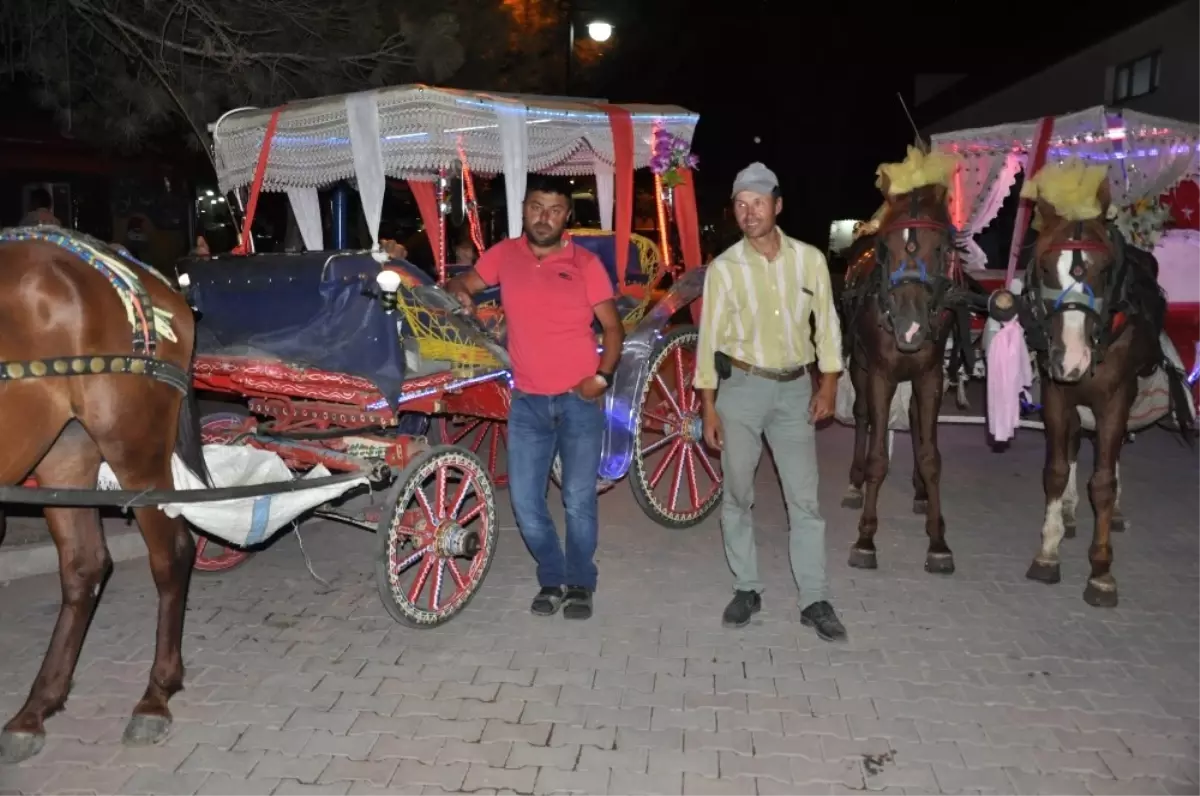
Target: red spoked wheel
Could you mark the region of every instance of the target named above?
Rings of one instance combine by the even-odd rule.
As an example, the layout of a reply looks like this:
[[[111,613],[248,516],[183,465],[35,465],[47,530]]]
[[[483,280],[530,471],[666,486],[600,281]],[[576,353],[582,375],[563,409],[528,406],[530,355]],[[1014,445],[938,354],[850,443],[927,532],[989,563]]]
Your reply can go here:
[[[634,409],[639,428],[631,467],[631,487],[635,498],[647,515],[666,528],[686,528],[698,524],[716,508],[722,496],[722,481],[719,456],[710,452],[703,440],[700,399],[692,384],[698,335],[695,326],[680,326],[666,335],[650,362],[649,377]]]
[[[227,572],[243,563],[250,557],[251,553],[223,545],[219,542],[207,536],[193,532],[196,541],[195,545],[194,570],[203,573]],[[234,412],[220,412],[201,417],[201,441],[203,445],[216,444],[247,444],[238,437],[247,425],[247,417]]]
[[[378,529],[380,547],[376,569],[377,586],[385,609],[398,622],[418,629],[442,625],[463,610],[478,590],[492,563],[497,539],[497,521],[494,490],[489,473],[478,456],[461,448],[440,445],[416,456],[399,475]]]
[[[472,451],[485,462],[494,485],[498,489],[504,489],[508,486],[507,463],[507,425],[502,421],[456,415],[436,418],[437,430],[437,444],[463,447]]]

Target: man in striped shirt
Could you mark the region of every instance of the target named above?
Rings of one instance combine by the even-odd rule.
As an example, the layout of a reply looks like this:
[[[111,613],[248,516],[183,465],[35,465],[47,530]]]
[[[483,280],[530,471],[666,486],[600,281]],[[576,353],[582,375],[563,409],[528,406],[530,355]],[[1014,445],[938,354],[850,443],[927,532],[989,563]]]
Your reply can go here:
[[[799,590],[802,622],[826,641],[843,641],[847,634],[828,600],[825,567],[825,524],[819,511],[815,424],[833,415],[838,374],[842,369],[840,324],[835,311],[827,262],[820,250],[787,236],[775,224],[782,205],[777,177],[761,163],[754,163],[738,174],[733,187],[734,212],[744,238],[715,259],[707,270],[694,385],[701,393],[705,442],[722,454],[724,497],[721,516],[725,551],[735,578],[735,596],[724,611],[723,622],[726,627],[743,627],[762,606],[751,506],[754,501],[754,480],[765,434],[778,468],[789,514],[791,568]],[[814,391],[813,366],[820,370],[819,384]],[[717,359],[730,363],[728,368],[718,366]]]

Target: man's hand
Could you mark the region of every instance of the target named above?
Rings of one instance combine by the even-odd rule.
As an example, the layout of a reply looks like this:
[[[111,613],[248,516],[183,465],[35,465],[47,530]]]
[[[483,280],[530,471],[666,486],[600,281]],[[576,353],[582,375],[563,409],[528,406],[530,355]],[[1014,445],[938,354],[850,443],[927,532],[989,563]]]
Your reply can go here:
[[[604,382],[596,376],[590,376],[583,379],[576,387],[576,392],[582,397],[587,400],[595,400],[602,396],[607,388]]]
[[[810,423],[815,425],[833,416],[837,390],[837,374],[822,374],[820,385],[810,401]]]
[[[705,409],[702,419],[704,440],[710,449],[718,452],[723,451],[723,443],[724,439],[723,430],[723,426],[719,416],[714,409]]]
[[[461,277],[455,277],[447,282],[444,289],[453,296],[463,307],[467,313],[474,314],[475,308],[472,296],[472,292],[464,282]]]
[[[406,247],[394,240],[390,239],[381,239],[379,242],[382,250],[392,259],[406,260],[408,253]]]

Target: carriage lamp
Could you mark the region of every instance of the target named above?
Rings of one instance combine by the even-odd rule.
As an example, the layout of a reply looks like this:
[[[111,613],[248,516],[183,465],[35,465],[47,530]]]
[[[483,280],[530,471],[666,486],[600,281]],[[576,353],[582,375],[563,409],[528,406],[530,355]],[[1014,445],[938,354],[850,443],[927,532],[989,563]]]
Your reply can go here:
[[[380,291],[380,299],[385,311],[389,314],[395,310],[397,305],[397,293],[402,281],[400,275],[390,270],[381,270],[376,277],[376,283]]]

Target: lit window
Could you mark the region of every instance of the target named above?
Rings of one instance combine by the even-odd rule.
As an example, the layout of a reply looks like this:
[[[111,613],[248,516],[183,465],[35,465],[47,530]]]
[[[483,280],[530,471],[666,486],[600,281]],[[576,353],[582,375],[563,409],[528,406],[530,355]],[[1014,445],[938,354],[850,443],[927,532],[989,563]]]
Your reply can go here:
[[[1112,102],[1117,103],[1147,95],[1156,90],[1159,83],[1161,67],[1161,52],[1157,51],[1120,65],[1115,69],[1112,93]]]

